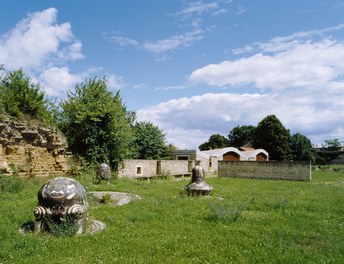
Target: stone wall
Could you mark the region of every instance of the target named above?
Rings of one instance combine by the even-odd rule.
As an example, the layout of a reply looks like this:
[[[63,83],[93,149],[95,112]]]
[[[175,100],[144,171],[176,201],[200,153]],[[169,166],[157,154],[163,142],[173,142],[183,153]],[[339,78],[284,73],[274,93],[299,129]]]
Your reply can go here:
[[[131,178],[140,177],[151,177],[157,175],[157,161],[153,160],[123,160],[118,170],[118,177],[133,177]]]
[[[311,181],[311,166],[309,162],[296,162],[282,161],[284,162],[268,161],[267,162],[261,161],[257,162],[251,161],[219,161],[218,166],[218,176],[221,177],[246,178],[254,178],[267,179],[282,180],[305,181]]]
[[[162,161],[158,161],[157,167],[158,165],[158,175],[160,174],[179,175],[191,174],[193,166],[194,166],[194,161],[176,160],[160,160]],[[159,169],[159,162],[161,165],[160,172]]]
[[[63,135],[56,129],[42,127],[38,125],[31,125],[26,122],[22,122],[10,120],[8,117],[1,116],[0,123],[0,173],[9,175],[16,174],[23,176],[33,175],[37,176],[62,175],[66,173],[69,169],[69,162],[70,158],[67,152],[67,142]]]
[[[192,168],[194,165],[194,161],[180,160],[124,160],[120,166],[118,172],[119,177],[141,178],[148,177],[153,177],[159,175],[170,175],[174,176],[179,175],[187,175],[191,174]]]

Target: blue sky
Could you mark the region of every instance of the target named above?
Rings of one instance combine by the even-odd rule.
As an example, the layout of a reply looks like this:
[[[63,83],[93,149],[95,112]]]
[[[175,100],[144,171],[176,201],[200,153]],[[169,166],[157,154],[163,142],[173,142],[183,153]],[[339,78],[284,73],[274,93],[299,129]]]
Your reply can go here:
[[[136,111],[138,121],[150,121],[166,132],[166,141],[180,148],[195,149],[212,135],[217,133],[227,136],[231,129],[238,125],[257,125],[266,115],[275,114],[292,134],[298,132],[310,138],[313,144],[321,144],[327,139],[338,139],[344,142],[344,0],[291,0],[287,1],[265,0],[223,0],[205,1],[161,0],[139,1],[132,0],[118,1],[103,0],[97,1],[38,0],[34,1],[2,0],[0,4],[0,62],[7,69],[21,68],[45,89],[47,96],[64,99],[67,91],[87,78],[107,76],[108,86],[112,91],[119,90],[127,109]]]

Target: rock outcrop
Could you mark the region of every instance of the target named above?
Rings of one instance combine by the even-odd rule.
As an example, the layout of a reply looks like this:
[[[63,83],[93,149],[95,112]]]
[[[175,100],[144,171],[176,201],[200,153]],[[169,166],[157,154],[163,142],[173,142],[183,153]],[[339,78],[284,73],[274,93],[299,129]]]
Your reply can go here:
[[[34,176],[63,175],[69,170],[69,164],[70,156],[67,150],[68,147],[67,142],[63,134],[56,129],[43,127],[38,125],[31,125],[27,122],[21,121],[14,121],[5,116],[0,116],[0,173],[7,174],[17,174],[20,176]]]

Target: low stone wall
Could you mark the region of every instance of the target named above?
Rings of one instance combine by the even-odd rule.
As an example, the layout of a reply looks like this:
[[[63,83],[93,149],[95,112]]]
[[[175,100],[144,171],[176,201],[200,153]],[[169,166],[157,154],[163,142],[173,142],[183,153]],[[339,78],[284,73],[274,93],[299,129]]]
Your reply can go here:
[[[180,160],[129,160],[123,160],[120,166],[118,172],[118,177],[142,178],[153,177],[159,175],[170,175],[174,176],[179,175],[184,175],[191,174],[192,167],[194,166],[194,161]]]
[[[151,177],[156,175],[157,169],[157,161],[153,160],[123,160],[119,167],[118,172],[118,177],[129,177],[133,178],[138,177]]]
[[[311,166],[309,162],[270,161],[261,161],[257,162],[251,161],[218,161],[218,176],[221,177],[244,178],[252,178],[267,179],[282,180],[305,181],[311,181]]]
[[[160,162],[159,160],[157,164],[158,168],[158,175],[162,174],[177,175],[191,174],[194,163],[193,161],[179,160],[161,160]],[[160,172],[159,170],[159,162],[161,165]]]

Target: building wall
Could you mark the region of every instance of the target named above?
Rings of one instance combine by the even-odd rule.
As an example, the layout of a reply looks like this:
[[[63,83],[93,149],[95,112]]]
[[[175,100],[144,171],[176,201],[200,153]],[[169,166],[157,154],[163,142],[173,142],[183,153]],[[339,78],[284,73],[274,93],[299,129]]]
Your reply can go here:
[[[269,179],[284,180],[307,181],[311,181],[311,167],[310,163],[306,162],[291,162],[287,161],[283,162],[263,161],[256,162],[250,161],[218,161],[218,176],[221,177],[244,178],[254,178]]]
[[[153,160],[123,160],[123,161],[119,167],[118,172],[118,177],[149,177],[157,175],[157,161]]]
[[[200,161],[200,164],[202,168],[203,168],[205,172],[209,172],[213,170],[215,168],[211,168],[210,165],[214,166],[215,165],[214,163],[210,163],[210,159],[209,158],[205,158],[200,156],[197,156],[196,159],[198,161]]]
[[[172,160],[196,160],[196,151],[190,150],[182,150],[180,151],[173,151],[172,154]]]
[[[178,175],[191,174],[192,170],[193,166],[194,168],[194,163],[193,161],[179,160],[160,160],[162,161],[157,161],[157,164],[158,168],[160,163],[161,165],[161,170],[159,174],[159,169],[157,175],[165,174],[174,175]]]
[[[216,157],[210,157],[209,163],[211,164],[211,167],[209,167],[209,173],[212,174],[217,174],[218,170],[218,163],[219,159]],[[207,172],[206,169],[205,172]]]
[[[182,160],[124,160],[120,166],[118,172],[118,176],[121,177],[139,178],[140,177],[151,177],[159,175],[186,175],[191,174],[192,169],[194,165],[194,161]]]
[[[200,161],[202,167],[206,173],[212,173],[217,172],[217,159],[210,158],[199,155],[193,150],[179,150],[172,152],[172,160],[179,160],[181,159],[196,162],[196,161]]]

